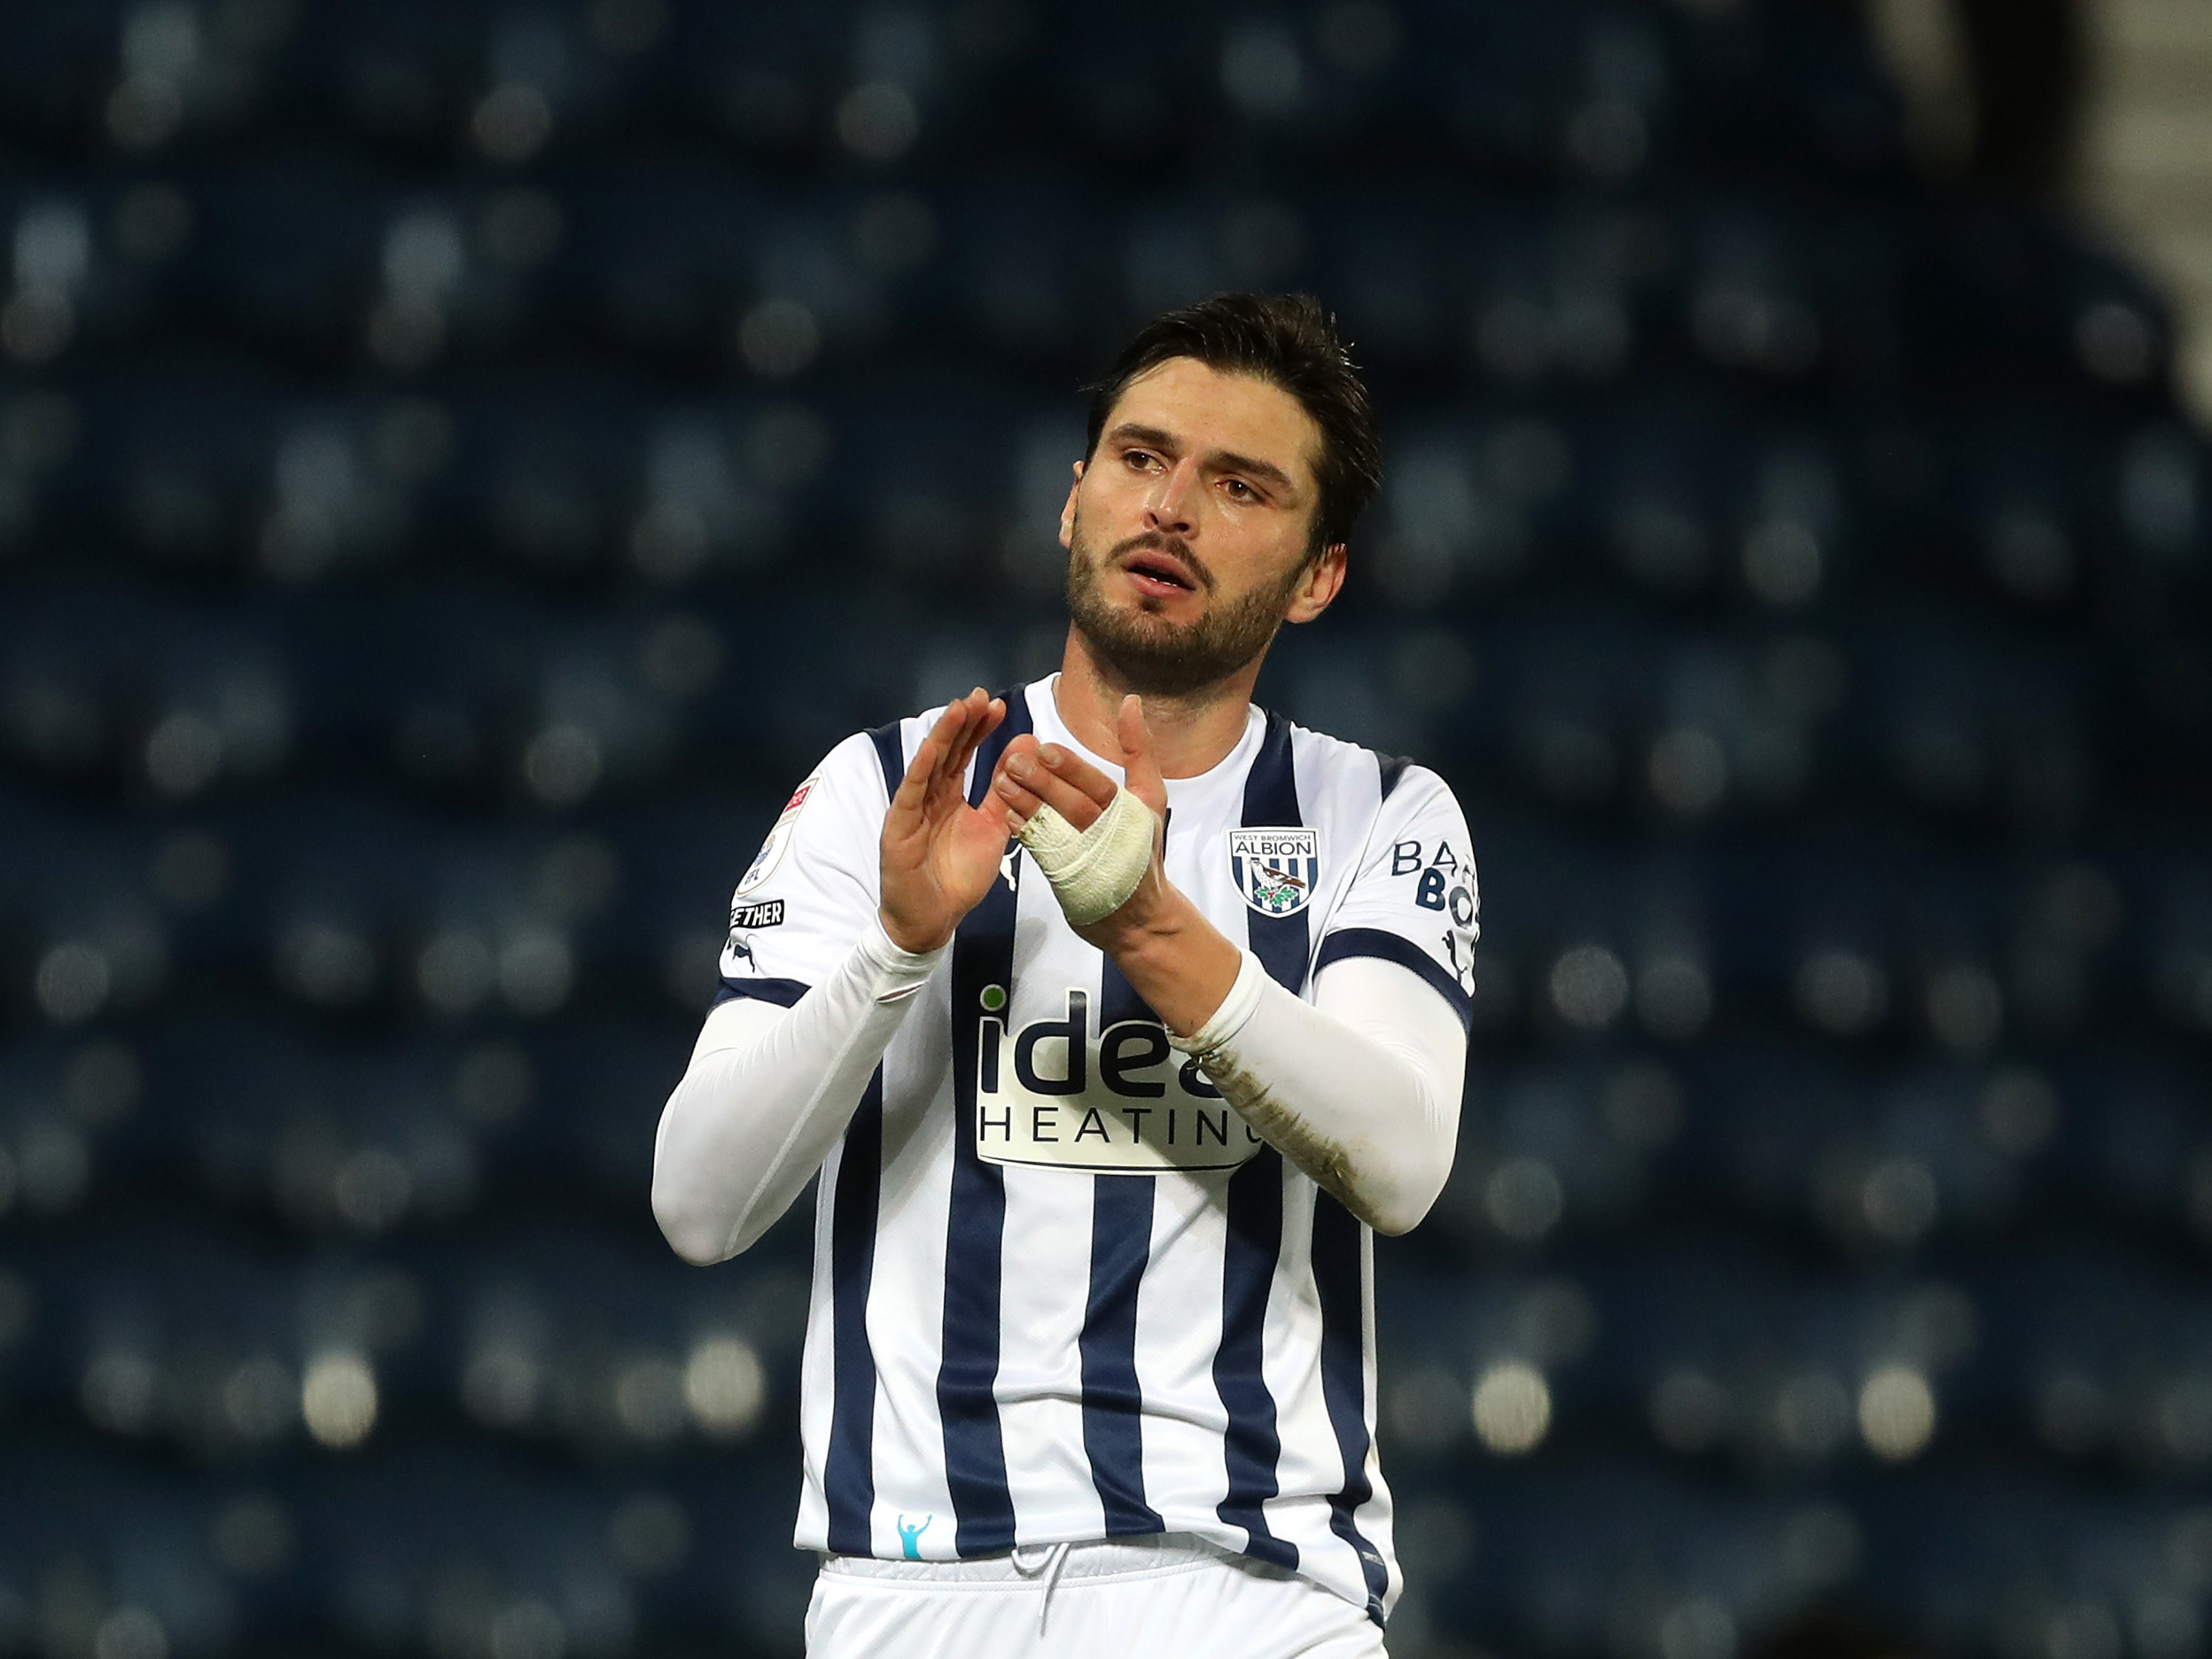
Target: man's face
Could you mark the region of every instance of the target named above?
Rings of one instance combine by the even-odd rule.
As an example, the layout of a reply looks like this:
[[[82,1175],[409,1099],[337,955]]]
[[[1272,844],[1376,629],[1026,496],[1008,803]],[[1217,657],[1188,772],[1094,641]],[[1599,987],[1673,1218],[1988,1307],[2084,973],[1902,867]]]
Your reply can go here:
[[[1070,551],[1068,586],[1071,619],[1096,655],[1141,693],[1189,696],[1258,658],[1283,620],[1306,621],[1324,610],[1342,581],[1342,549],[1306,560],[1318,493],[1311,463],[1321,446],[1319,429],[1293,395],[1252,376],[1219,373],[1193,359],[1175,357],[1130,383],[1111,410],[1094,455],[1080,466],[1062,517],[1061,541]]]

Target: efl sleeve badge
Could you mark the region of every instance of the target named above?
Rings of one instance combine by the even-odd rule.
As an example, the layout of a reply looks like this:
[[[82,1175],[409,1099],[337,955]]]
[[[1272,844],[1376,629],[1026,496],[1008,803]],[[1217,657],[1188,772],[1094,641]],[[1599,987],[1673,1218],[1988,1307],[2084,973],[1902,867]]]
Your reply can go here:
[[[796,789],[776,820],[752,863],[737,884],[734,892],[740,897],[761,884],[779,863],[791,838],[797,818],[819,779],[811,775]]]

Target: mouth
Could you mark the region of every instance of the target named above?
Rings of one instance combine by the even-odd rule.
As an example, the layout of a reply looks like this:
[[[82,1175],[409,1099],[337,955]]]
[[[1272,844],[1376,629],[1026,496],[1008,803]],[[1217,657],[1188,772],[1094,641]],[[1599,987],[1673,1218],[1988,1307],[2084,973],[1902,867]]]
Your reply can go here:
[[[1188,568],[1171,555],[1154,549],[1142,549],[1133,554],[1124,562],[1124,568],[1140,592],[1149,596],[1164,596],[1196,591],[1199,584]]]

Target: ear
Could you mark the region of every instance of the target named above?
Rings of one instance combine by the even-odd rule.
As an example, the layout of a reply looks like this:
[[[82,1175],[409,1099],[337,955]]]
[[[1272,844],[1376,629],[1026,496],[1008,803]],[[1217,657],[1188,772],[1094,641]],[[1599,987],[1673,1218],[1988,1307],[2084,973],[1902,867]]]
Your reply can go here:
[[[1079,460],[1072,465],[1072,482],[1060,518],[1059,541],[1063,548],[1071,548],[1076,511],[1077,494],[1085,471],[1085,462]]]
[[[1346,548],[1343,543],[1331,544],[1303,572],[1292,588],[1284,619],[1293,624],[1309,622],[1324,613],[1342,588],[1346,571]]]

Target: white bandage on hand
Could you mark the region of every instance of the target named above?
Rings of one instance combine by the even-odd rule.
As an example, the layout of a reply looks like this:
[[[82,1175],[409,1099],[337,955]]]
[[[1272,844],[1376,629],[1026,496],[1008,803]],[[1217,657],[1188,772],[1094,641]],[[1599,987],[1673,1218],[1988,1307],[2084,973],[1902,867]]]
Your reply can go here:
[[[1053,888],[1071,923],[1088,926],[1115,913],[1133,894],[1151,865],[1158,819],[1141,800],[1124,786],[1090,827],[1079,832],[1053,807],[1044,803],[1016,834]]]

